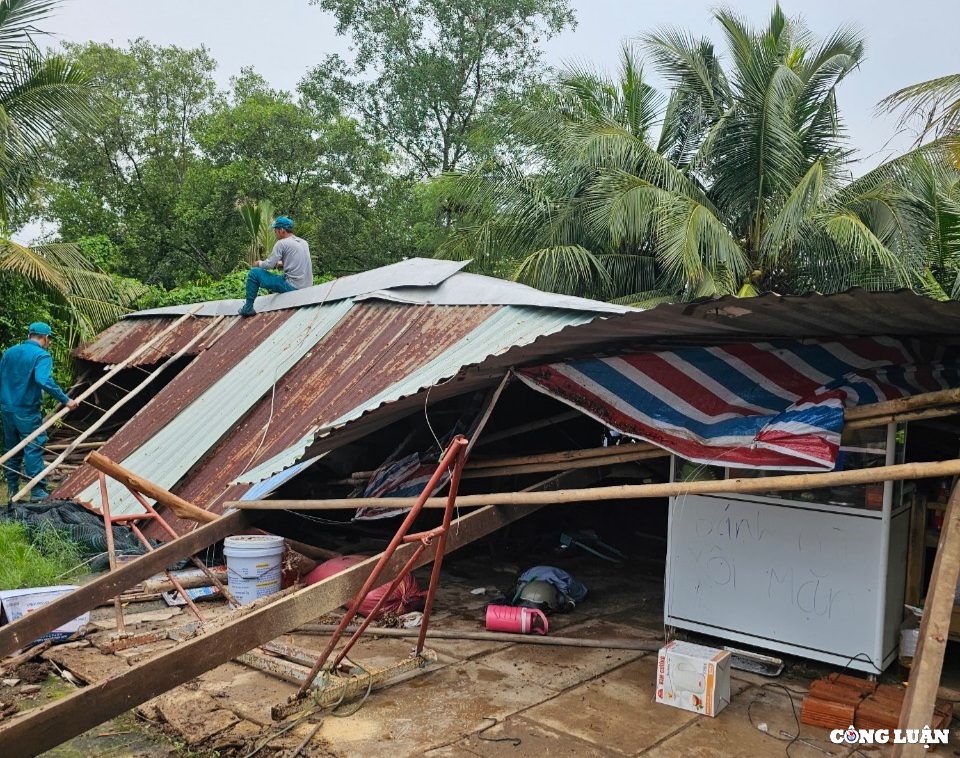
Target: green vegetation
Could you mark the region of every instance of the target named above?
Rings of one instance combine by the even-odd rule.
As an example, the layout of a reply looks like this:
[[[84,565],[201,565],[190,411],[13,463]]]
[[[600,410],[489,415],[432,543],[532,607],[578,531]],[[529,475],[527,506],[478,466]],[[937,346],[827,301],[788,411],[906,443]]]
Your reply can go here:
[[[100,95],[90,76],[68,56],[42,53],[33,40],[37,32],[35,23],[44,19],[58,3],[51,0],[0,0],[0,287],[16,294],[13,305],[3,307],[2,321],[7,325],[23,311],[36,311],[67,326],[62,334],[70,346],[93,335],[123,315],[126,306],[143,291],[137,283],[117,282],[84,257],[79,247],[66,241],[27,248],[9,238],[11,227],[28,217],[45,176],[44,157],[56,136],[87,128],[96,120],[96,108]],[[24,324],[38,319],[34,316],[20,323],[16,331],[21,339]]]
[[[722,294],[796,293],[909,287],[935,298],[960,298],[960,81],[954,73],[896,91],[879,106],[919,123],[916,149],[852,180],[854,145],[844,130],[838,87],[852,87],[868,42],[850,26],[817,34],[777,5],[759,28],[729,8],[714,10],[717,38],[696,38],[684,29],[614,30],[640,39],[638,48],[625,47],[619,72],[610,79],[583,63],[556,74],[543,66],[543,43],[576,23],[568,0],[304,0],[331,14],[352,53],[320,59],[292,92],[278,90],[248,67],[222,91],[213,80],[217,64],[207,49],[156,45],[143,38],[116,44],[67,44],[63,53],[43,53],[34,44],[36,29],[58,0],[0,0],[0,281],[6,294],[0,310],[0,342],[21,340],[23,325],[42,317],[69,337],[57,345],[62,351],[118,318],[127,307],[142,308],[240,296],[248,263],[270,250],[269,220],[276,214],[290,215],[311,247],[320,279],[362,271],[414,256],[473,259],[473,270],[565,293],[642,305]],[[58,231],[48,244],[28,249],[8,241],[11,228],[39,219]],[[651,86],[643,68],[652,66],[668,85],[662,93]]]
[[[513,277],[546,289],[641,304],[727,294],[834,292],[859,286],[882,290],[909,286],[935,294],[952,293],[955,278],[954,251],[960,229],[947,214],[955,186],[932,155],[896,161],[851,182],[848,178],[851,153],[837,102],[837,88],[862,62],[865,43],[853,30],[839,29],[820,40],[776,6],[765,28],[753,29],[738,15],[722,8],[715,15],[726,45],[722,56],[709,39],[695,39],[682,30],[665,29],[644,36],[644,51],[672,88],[665,97],[646,84],[636,51],[625,49],[618,81],[607,80],[584,68],[563,72],[556,86],[509,122],[510,133],[529,147],[523,162],[492,162],[448,181],[449,202],[464,210],[459,228],[440,246],[444,256],[511,263]],[[930,275],[932,261],[940,273],[939,286]]]
[[[29,538],[23,524],[0,521],[0,554],[4,557],[0,564],[0,589],[15,589],[63,584],[83,572],[82,561],[78,547],[54,528],[40,527]]]

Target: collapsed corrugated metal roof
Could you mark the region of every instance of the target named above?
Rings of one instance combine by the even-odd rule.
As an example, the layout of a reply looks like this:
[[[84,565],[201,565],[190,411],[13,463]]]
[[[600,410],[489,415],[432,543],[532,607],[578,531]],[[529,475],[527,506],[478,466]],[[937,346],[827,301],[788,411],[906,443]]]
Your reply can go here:
[[[263,313],[249,319],[228,319],[233,327],[225,331],[101,449],[104,454],[146,478],[205,508],[240,495],[248,488],[230,484],[237,479],[257,482],[290,465],[302,454],[314,430],[456,376],[462,368],[572,325],[588,323],[599,315],[629,310],[578,298],[554,296],[511,283],[459,273],[444,262],[415,261],[414,269],[428,275],[434,262],[438,269],[424,279],[444,285],[435,304],[420,286],[416,298],[408,302],[385,302],[353,282],[349,291],[368,298],[323,298],[310,304]],[[164,316],[135,314],[82,350],[84,358],[116,360],[123,324],[138,334],[187,309],[174,309]],[[100,497],[94,472],[86,465],[69,477],[57,490],[57,496],[93,501]],[[108,493],[114,513],[135,512],[140,506],[121,485],[112,484]],[[523,305],[476,305],[486,281],[502,302],[515,301]],[[383,293],[385,283],[382,271],[366,277],[368,285]],[[407,288],[413,274],[407,270],[393,282]],[[457,301],[458,282],[463,282],[463,304]]]
[[[414,260],[300,291],[257,300],[258,315],[250,319],[231,319],[204,351],[102,448],[105,455],[206,509],[241,496],[252,484],[292,465],[309,448],[313,455],[367,434],[420,405],[427,390],[435,402],[494,384],[510,366],[617,346],[845,335],[906,334],[960,336],[960,302],[939,303],[907,292],[873,293],[857,290],[831,296],[734,298],[660,306],[644,311],[540,292],[521,285],[460,272],[461,263]],[[190,306],[138,313],[111,328],[76,354],[88,360],[115,362]],[[86,465],[67,478],[55,495],[93,500],[95,473]],[[238,300],[205,305],[200,315],[234,313]],[[113,509],[135,508],[127,493],[118,489],[110,495]],[[172,353],[186,339],[178,336],[163,352]],[[183,333],[196,334],[196,318]]]

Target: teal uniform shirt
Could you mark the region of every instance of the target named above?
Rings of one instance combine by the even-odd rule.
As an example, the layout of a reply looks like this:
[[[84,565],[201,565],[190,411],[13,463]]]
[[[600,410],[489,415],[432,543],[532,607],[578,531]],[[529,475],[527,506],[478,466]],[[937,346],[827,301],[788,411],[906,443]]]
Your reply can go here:
[[[39,410],[42,398],[42,390],[46,392],[64,404],[70,399],[56,382],[52,374],[53,362],[51,354],[32,339],[7,349],[0,359],[0,409],[12,411],[19,410]]]

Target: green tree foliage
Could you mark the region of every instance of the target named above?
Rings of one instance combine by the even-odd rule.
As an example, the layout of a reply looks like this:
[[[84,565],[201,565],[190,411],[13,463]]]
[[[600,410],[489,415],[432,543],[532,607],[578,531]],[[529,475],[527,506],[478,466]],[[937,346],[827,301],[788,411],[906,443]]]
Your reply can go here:
[[[321,109],[302,98],[272,88],[254,72],[246,68],[225,93],[216,91],[212,77],[216,65],[206,50],[156,46],[139,39],[124,49],[92,43],[69,48],[74,59],[89,70],[112,97],[99,126],[58,140],[48,165],[52,177],[43,216],[57,222],[63,238],[105,238],[117,251],[115,272],[168,288],[202,279],[217,280],[248,261],[250,241],[246,224],[236,205],[245,198],[270,201],[277,212],[295,218],[298,233],[309,241],[319,269],[341,274],[392,261],[411,252],[410,225],[402,190],[386,169],[389,155],[364,137],[355,121],[330,108]]]
[[[645,36],[645,47],[654,64],[671,85],[668,98],[661,98],[645,81],[633,51],[625,51],[619,79],[612,82],[585,70],[570,70],[560,79],[559,88],[513,121],[514,131],[531,147],[532,162],[487,166],[449,183],[450,201],[465,210],[466,222],[444,246],[444,255],[461,258],[478,253],[481,261],[503,249],[516,264],[514,277],[544,288],[640,303],[734,293],[749,295],[762,290],[835,292],[857,284],[886,288],[915,284],[922,269],[912,235],[913,196],[896,180],[900,173],[886,168],[849,183],[847,164],[850,155],[836,100],[837,87],[863,58],[864,42],[856,32],[843,28],[820,40],[776,6],[765,28],[755,30],[730,9],[715,12],[729,54],[722,59],[711,42],[671,28]]]
[[[34,247],[23,246],[9,238],[11,221],[23,218],[35,198],[43,167],[43,155],[55,136],[89,127],[97,121],[98,92],[92,79],[77,63],[63,56],[41,53],[32,39],[40,32],[34,24],[44,19],[58,3],[50,0],[0,0],[0,280],[7,295],[0,311],[5,345],[22,337],[25,324],[44,316],[65,325],[66,346],[92,335],[121,316],[127,304],[142,291],[137,287],[115,281],[84,256],[76,245],[60,243]]]
[[[383,142],[417,176],[428,177],[469,165],[478,152],[491,149],[484,127],[494,121],[497,110],[528,88],[540,73],[541,43],[575,22],[568,0],[310,0],[336,17],[338,34],[350,36],[356,55],[352,63],[331,55],[309,74],[302,85],[306,94],[317,104],[348,104],[377,140]]]

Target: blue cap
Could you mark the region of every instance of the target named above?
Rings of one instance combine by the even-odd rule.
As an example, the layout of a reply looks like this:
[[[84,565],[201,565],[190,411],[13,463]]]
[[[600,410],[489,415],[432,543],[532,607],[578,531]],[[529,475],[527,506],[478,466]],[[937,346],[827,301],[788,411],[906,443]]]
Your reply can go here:
[[[272,229],[276,229],[279,228],[289,230],[293,228],[294,224],[293,220],[285,216],[279,216],[271,226]]]
[[[52,336],[52,330],[50,326],[43,322],[33,322],[28,329],[28,336],[34,335],[43,336]]]

